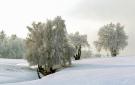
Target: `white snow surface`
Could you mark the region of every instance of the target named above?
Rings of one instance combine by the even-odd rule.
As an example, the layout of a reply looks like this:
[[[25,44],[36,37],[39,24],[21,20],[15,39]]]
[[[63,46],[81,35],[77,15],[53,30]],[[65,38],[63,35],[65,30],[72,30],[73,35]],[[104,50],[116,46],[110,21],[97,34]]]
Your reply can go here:
[[[135,85],[135,57],[116,57],[114,58],[104,58],[88,59],[84,59],[76,61],[73,61],[73,63],[72,67],[67,68],[53,74],[46,76],[41,79],[34,80],[22,82],[12,83],[0,84],[3,85]],[[10,80],[9,76],[8,78],[1,76],[3,73],[1,74],[0,72],[0,81],[6,81]],[[11,74],[16,76],[18,74],[14,73],[16,74]],[[0,68],[4,68],[5,67],[1,67],[0,65]],[[19,62],[22,63],[26,63],[24,62]],[[28,75],[25,76],[28,77]],[[1,61],[0,63],[1,65]],[[4,63],[3,61],[2,63]],[[0,71],[1,73],[1,69]],[[17,71],[19,71],[18,69]],[[31,75],[30,77],[32,77]],[[12,66],[11,67],[12,69]]]
[[[28,64],[25,60],[19,59],[0,59],[0,84],[11,83],[21,82],[25,81],[34,80],[38,79],[38,77],[36,73],[35,69],[31,69],[28,65]]]

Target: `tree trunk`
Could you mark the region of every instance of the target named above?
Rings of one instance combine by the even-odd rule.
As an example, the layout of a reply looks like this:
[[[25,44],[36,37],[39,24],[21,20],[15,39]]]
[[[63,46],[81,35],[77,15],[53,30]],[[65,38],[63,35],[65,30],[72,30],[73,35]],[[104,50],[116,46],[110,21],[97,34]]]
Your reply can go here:
[[[56,69],[53,69],[51,66],[50,71],[51,73],[55,73],[56,71]]]
[[[75,60],[80,60],[81,54],[81,46],[80,44],[78,49],[77,47],[78,53],[74,56]]]
[[[39,68],[40,66],[38,64],[37,72],[38,78],[41,79]]]
[[[116,50],[112,50],[111,53],[112,57],[116,57],[118,53],[117,52]]]
[[[79,46],[78,55],[78,60],[80,60],[81,54],[81,45]]]

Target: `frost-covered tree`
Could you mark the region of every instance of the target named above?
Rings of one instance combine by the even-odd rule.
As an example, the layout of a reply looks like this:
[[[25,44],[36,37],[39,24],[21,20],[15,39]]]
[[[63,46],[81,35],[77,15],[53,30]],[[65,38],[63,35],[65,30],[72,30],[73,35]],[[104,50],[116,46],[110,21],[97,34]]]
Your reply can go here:
[[[73,51],[74,53],[72,45],[71,46],[67,38],[67,32],[65,24],[65,21],[60,18],[62,17],[59,16],[55,18],[53,22],[54,36],[54,43],[55,53],[55,57],[58,57],[55,59],[60,59],[57,61],[60,61],[61,65],[65,66],[67,62],[70,64],[71,64],[71,58],[73,55]]]
[[[0,57],[5,58],[7,58],[7,38],[5,32],[2,30],[0,33]]]
[[[25,44],[23,39],[19,38],[15,35],[14,35],[7,37],[7,36],[4,31],[1,31],[0,34],[0,57],[3,58],[23,58],[25,54],[25,45],[24,47]]]
[[[23,39],[19,38],[15,35],[11,35],[11,38],[10,36],[7,42],[7,46],[8,50],[7,49],[9,59],[10,58],[14,58],[16,59],[20,58],[24,58],[25,54],[25,41]]]
[[[0,42],[3,42],[5,40],[6,36],[5,32],[2,30],[0,33]]]
[[[112,56],[117,56],[119,54],[120,50],[122,50],[126,47],[128,43],[127,41],[128,37],[125,32],[124,30],[124,26],[123,25],[122,27],[120,23],[115,24],[111,23],[109,24],[108,24],[102,27],[101,28],[98,33],[99,38],[98,39],[98,40],[94,42],[95,45],[98,51],[102,51],[100,50],[103,49],[107,51],[111,51],[110,52]]]
[[[60,16],[59,16],[52,20],[47,20],[47,22],[46,23],[42,23],[40,22],[36,24],[37,23],[33,23],[32,26],[33,27],[27,27],[29,31],[29,35],[26,40],[27,54],[27,58],[28,62],[32,65],[38,65],[39,69],[40,69],[41,66],[45,71],[50,72],[53,70],[56,65],[64,66],[68,64],[71,64],[71,58],[73,55],[72,47],[69,43],[67,37],[67,33],[65,23]]]
[[[27,49],[26,54],[26,58],[30,64],[31,65],[37,65],[38,64],[39,65],[40,54],[39,53],[40,50],[43,45],[42,41],[43,39],[42,40],[43,34],[43,29],[45,26],[45,24],[40,23],[40,22],[36,24],[37,23],[33,22],[32,27],[27,26],[29,27],[27,27],[30,33],[29,34],[26,40],[26,45]]]
[[[74,33],[76,34],[69,34],[69,39],[74,46],[75,46],[76,52],[75,57],[74,55],[75,60],[79,60],[81,56],[81,48],[83,47],[87,47],[85,46],[89,47],[89,44],[87,40],[87,35],[80,35],[79,32]]]

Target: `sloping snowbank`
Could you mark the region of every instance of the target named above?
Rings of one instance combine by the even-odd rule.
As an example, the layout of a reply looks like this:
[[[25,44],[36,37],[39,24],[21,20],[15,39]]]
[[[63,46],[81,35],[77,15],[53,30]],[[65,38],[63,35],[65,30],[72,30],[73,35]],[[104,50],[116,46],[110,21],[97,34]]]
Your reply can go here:
[[[28,82],[15,83],[3,84],[6,85],[135,85],[135,57],[118,57],[114,58],[106,58],[88,59],[84,59],[79,61],[75,61],[73,62],[73,66],[69,68],[67,68],[61,71],[47,76],[39,80],[27,81]]]

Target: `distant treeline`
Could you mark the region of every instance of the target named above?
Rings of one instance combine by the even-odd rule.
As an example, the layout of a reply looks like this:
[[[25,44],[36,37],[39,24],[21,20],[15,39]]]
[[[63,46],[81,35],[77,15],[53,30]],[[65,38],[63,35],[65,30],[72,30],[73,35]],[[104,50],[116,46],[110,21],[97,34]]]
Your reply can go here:
[[[19,38],[15,35],[7,36],[3,30],[0,32],[0,58],[11,58],[15,59],[24,58],[25,52],[25,41],[23,39]]]

